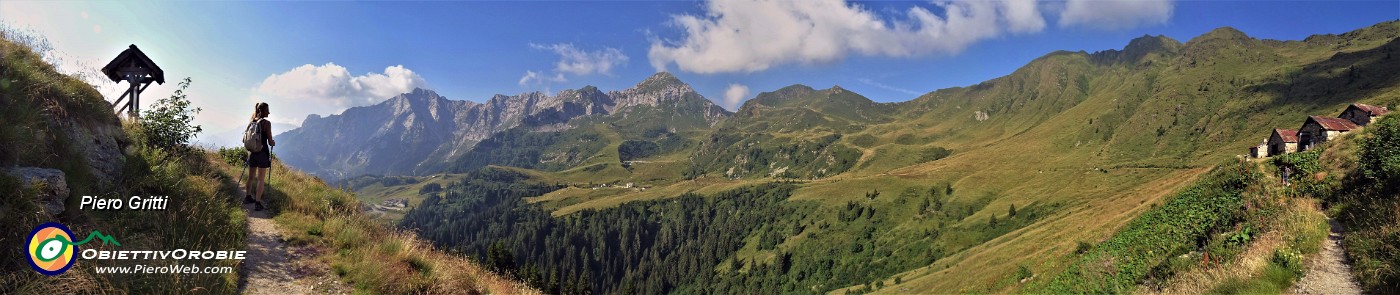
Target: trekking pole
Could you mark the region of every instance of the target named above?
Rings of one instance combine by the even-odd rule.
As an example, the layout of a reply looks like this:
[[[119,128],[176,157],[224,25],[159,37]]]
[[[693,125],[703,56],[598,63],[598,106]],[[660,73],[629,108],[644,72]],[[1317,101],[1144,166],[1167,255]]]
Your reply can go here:
[[[240,175],[238,178],[238,182],[240,187],[244,185],[244,176],[248,169],[250,165],[250,162],[251,154],[245,156],[245,164],[240,171]]]
[[[271,159],[273,151],[275,148],[275,146],[269,146],[269,165],[267,173],[267,178],[266,183],[270,184],[271,176],[271,175],[273,171],[273,166],[275,165],[271,165]]]

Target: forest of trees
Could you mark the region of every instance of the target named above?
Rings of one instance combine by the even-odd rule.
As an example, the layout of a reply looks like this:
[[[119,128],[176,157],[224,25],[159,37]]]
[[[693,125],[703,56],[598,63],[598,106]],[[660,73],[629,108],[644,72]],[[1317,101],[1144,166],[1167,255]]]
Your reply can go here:
[[[969,220],[974,211],[982,211],[995,196],[986,194],[975,198],[952,198],[953,190],[947,183],[924,187],[905,188],[902,193],[870,191],[862,198],[837,207],[825,207],[814,201],[788,201],[795,184],[773,183],[745,187],[706,196],[690,194],[658,200],[636,201],[600,210],[592,209],[557,217],[539,205],[526,203],[523,198],[541,195],[564,186],[534,182],[515,172],[487,168],[470,174],[464,180],[444,187],[406,215],[401,224],[442,246],[474,257],[497,272],[509,273],[549,293],[819,293],[854,285],[868,285],[868,290],[878,288],[878,281],[913,268],[924,266],[944,256],[971,247],[1036,221],[1058,206],[1029,205],[1010,208],[996,208],[990,218]]]
[[[733,173],[727,177],[741,177],[768,176],[776,169],[784,169],[782,173],[774,176],[782,178],[797,178],[802,179],[828,176],[842,173],[853,167],[861,155],[860,151],[838,142],[842,135],[832,134],[813,139],[796,139],[760,134],[741,134],[718,132],[702,144],[702,148],[693,155],[693,165],[684,175],[691,179],[705,173]]]
[[[757,227],[792,214],[796,207],[787,205],[786,199],[793,186],[788,184],[772,184],[744,188],[709,197],[688,194],[672,199],[628,203],[616,208],[589,210],[557,218],[537,206],[526,205],[521,197],[542,194],[559,186],[498,181],[512,176],[507,172],[483,170],[469,180],[448,186],[440,196],[432,196],[405,217],[401,225],[419,230],[422,235],[447,248],[453,248],[477,257],[495,270],[511,273],[549,293],[666,293],[713,272],[714,267],[745,244],[744,240]]]
[[[558,170],[571,167],[602,149],[607,143],[597,131],[591,128],[577,128],[563,131],[549,132],[532,132],[530,128],[520,127],[501,132],[480,142],[472,149],[452,163],[452,171],[459,172],[473,171],[489,165],[509,166],[545,170]],[[562,142],[571,143],[566,145],[557,145]]]

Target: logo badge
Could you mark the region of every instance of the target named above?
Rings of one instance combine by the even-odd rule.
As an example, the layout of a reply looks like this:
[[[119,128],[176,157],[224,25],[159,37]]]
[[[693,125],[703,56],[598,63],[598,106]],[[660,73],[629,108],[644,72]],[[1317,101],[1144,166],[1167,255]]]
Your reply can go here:
[[[63,225],[55,222],[48,222],[35,227],[31,233],[27,245],[27,251],[30,263],[34,270],[45,275],[52,276],[62,274],[72,267],[76,260],[74,256],[77,250],[73,242],[73,234],[70,229]]]

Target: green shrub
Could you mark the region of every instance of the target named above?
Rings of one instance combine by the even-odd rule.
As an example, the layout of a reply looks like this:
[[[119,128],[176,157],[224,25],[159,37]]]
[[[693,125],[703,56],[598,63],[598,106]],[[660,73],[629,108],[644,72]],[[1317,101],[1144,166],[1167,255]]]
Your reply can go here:
[[[245,166],[247,157],[248,157],[249,153],[246,149],[239,147],[228,148],[220,147],[217,151],[218,157],[228,164],[237,167]]]
[[[1322,149],[1316,148],[1311,150],[1303,152],[1293,153],[1272,157],[1271,160],[1273,164],[1281,168],[1286,167],[1292,168],[1292,172],[1291,178],[1295,175],[1307,175],[1316,173],[1322,170],[1322,168],[1318,161],[1319,156]]]
[[[1400,186],[1400,123],[1395,116],[1389,116],[1370,126],[1372,138],[1362,143],[1360,162],[1360,169],[1364,177],[1377,184],[1383,184],[1393,191]]]
[[[951,155],[951,151],[945,148],[939,147],[930,147],[932,148],[927,148],[920,152],[920,159],[922,162],[926,162],[938,160],[946,157]]]
[[[1078,241],[1077,244],[1076,248],[1074,252],[1077,254],[1084,254],[1088,252],[1088,251],[1092,249],[1092,245],[1089,243],[1085,241]]]
[[[199,125],[193,124],[194,116],[203,109],[192,106],[185,92],[192,82],[191,78],[185,78],[179,85],[179,89],[175,90],[170,97],[159,99],[149,109],[145,110],[140,125],[144,145],[169,151],[188,151],[188,144],[203,128]]]

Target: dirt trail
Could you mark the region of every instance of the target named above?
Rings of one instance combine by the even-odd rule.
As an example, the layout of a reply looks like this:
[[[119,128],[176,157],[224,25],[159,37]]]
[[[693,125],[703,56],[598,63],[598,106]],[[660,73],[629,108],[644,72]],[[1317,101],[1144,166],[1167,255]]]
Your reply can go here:
[[[247,210],[248,234],[246,238],[247,250],[245,259],[240,267],[240,291],[244,294],[349,294],[348,288],[328,275],[313,263],[302,261],[296,253],[303,252],[285,245],[269,211],[253,211],[253,204],[246,204],[242,207]]]
[[[1362,294],[1360,287],[1350,272],[1350,268],[1340,244],[1342,239],[1341,226],[1336,220],[1328,219],[1331,230],[1321,250],[1305,275],[1286,293],[1291,294]]]

